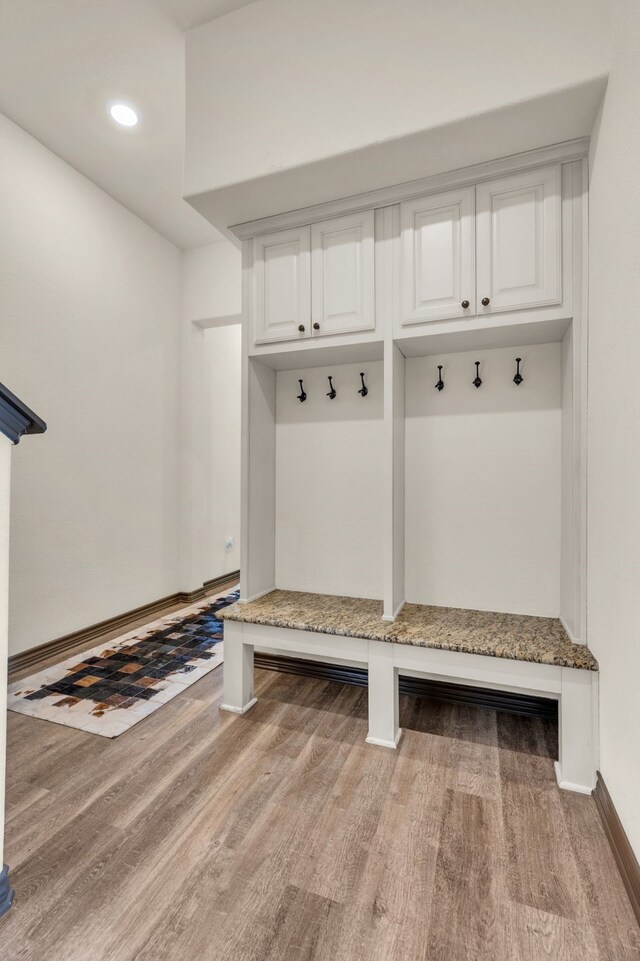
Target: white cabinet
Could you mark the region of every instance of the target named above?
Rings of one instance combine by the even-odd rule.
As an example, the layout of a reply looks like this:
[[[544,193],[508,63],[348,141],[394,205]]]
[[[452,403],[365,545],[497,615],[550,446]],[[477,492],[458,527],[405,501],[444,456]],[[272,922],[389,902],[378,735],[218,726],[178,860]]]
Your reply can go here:
[[[561,266],[561,187],[560,167],[555,165],[476,185],[477,234],[477,293],[479,314],[535,307],[560,303],[562,296]]]
[[[375,329],[374,298],[374,210],[361,212],[314,224],[311,229],[312,247],[311,275],[312,303],[312,336],[353,332]]]
[[[294,340],[303,340],[310,337],[375,330],[374,277],[374,211],[368,210],[303,227],[259,236],[253,239],[253,341],[257,345]]]
[[[474,218],[475,196],[473,187],[465,187],[453,191],[401,203],[402,258],[401,279],[401,319],[403,324],[409,324],[469,316],[475,314],[475,229]]]
[[[310,332],[310,228],[306,226],[261,236],[254,239],[253,277],[254,289],[254,343],[259,344],[308,337]]]
[[[377,267],[382,267],[377,291],[393,285],[396,323],[411,338],[422,329],[425,334],[442,332],[433,322],[468,321],[470,327],[484,315],[563,305],[561,164],[554,164],[399,202],[400,242],[397,255],[388,253],[392,246],[381,243]],[[374,209],[353,212],[306,226],[256,236],[253,240],[252,323],[253,343],[258,346],[294,340],[307,342],[326,336],[359,335],[368,340],[376,329],[376,262]],[[392,310],[378,305],[380,317]]]

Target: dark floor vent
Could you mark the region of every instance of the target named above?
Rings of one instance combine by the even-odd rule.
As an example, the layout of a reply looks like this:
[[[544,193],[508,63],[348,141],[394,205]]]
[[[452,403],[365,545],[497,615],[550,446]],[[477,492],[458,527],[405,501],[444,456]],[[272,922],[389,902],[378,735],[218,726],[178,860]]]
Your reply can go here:
[[[399,684],[401,693],[419,697],[427,697],[437,701],[468,705],[526,716],[558,720],[557,700],[511,692],[400,675]],[[323,679],[356,686],[367,687],[368,673],[366,669],[285,656],[256,652],[254,656],[255,667],[279,672]]]

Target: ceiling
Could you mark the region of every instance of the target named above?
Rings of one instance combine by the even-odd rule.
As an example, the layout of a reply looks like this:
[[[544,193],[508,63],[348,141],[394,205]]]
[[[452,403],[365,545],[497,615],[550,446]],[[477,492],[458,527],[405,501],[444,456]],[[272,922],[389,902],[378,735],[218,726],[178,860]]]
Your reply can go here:
[[[164,10],[181,29],[186,30],[204,24],[233,10],[247,5],[255,0],[156,0],[157,6]]]
[[[185,249],[221,240],[221,234],[181,198],[184,143],[184,30],[245,5],[251,0],[0,0],[0,111],[178,246]],[[121,98],[136,105],[142,120],[134,129],[119,128],[107,115],[106,102]]]

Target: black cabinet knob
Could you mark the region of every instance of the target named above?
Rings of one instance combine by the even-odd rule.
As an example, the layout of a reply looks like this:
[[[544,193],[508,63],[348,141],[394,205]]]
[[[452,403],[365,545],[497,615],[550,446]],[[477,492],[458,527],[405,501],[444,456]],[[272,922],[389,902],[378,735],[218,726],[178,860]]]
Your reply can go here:
[[[470,302],[467,300],[463,300],[461,304],[461,305],[463,309],[467,309],[470,305]]]
[[[316,321],[313,325],[313,329],[315,330],[319,330],[320,328],[320,324],[317,322]]]
[[[490,302],[490,298],[486,297],[484,297],[481,302],[484,307],[488,306]]]
[[[305,326],[301,324],[298,327],[298,331],[302,333],[303,332],[305,331]]]

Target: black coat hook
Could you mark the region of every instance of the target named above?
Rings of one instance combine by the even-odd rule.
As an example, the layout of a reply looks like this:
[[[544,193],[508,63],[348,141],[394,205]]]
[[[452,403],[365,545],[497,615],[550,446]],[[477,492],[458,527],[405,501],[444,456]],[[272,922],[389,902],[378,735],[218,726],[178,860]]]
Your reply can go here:
[[[516,358],[517,369],[513,381],[518,387],[522,383],[524,379],[520,373],[520,368],[521,358]]]
[[[364,379],[364,374],[362,371],[360,374],[362,385],[361,389],[357,391],[363,398],[367,396],[368,392],[368,389],[365,384]]]
[[[328,396],[330,399],[334,399],[336,397],[337,393],[332,383],[332,376],[328,376],[328,378],[330,389],[326,396]]]
[[[483,382],[479,375],[479,370],[480,362],[476,361],[475,363],[476,369],[476,376],[473,381],[473,385],[477,388],[481,386]]]
[[[442,391],[444,387],[444,382],[442,379],[442,373],[443,365],[438,365],[439,378],[437,384],[436,382],[435,387],[438,391]]]
[[[301,391],[299,395],[298,394],[298,399],[301,403],[307,400],[307,395],[303,387],[303,380],[299,378],[300,391]]]

